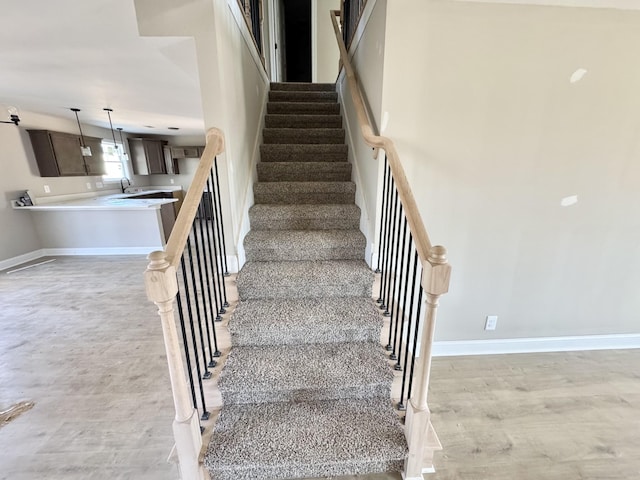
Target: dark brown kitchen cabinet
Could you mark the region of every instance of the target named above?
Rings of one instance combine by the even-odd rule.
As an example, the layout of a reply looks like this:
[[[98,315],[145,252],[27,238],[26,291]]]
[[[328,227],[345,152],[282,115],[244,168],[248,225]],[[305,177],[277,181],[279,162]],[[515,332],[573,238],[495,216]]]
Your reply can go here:
[[[142,138],[130,138],[128,139],[134,173],[138,175],[165,174],[167,173],[164,154],[164,146],[167,143],[161,140]]]
[[[84,137],[86,145],[91,147],[92,156],[83,157],[81,150],[81,140],[79,135],[43,130],[28,130],[41,177],[78,176],[101,175],[105,173],[101,144],[101,139],[92,137]]]

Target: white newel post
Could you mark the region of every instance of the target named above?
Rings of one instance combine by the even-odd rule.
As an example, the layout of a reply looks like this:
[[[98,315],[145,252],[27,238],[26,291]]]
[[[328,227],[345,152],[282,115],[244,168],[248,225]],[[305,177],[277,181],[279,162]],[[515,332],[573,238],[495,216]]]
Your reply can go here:
[[[207,477],[203,467],[199,462],[199,458],[202,442],[197,410],[193,407],[183,363],[175,321],[173,305],[178,289],[176,270],[167,260],[165,251],[155,251],[148,256],[150,262],[144,275],[145,279],[145,285],[148,298],[157,305],[162,325],[174,403],[176,415],[173,424],[173,429],[179,465],[180,475],[183,480],[203,480]]]
[[[429,252],[428,261],[423,262],[423,272],[421,283],[426,295],[426,309],[425,322],[422,333],[417,372],[414,381],[413,393],[407,407],[405,422],[405,434],[409,448],[409,453],[405,463],[404,476],[405,480],[422,480],[422,470],[432,468],[432,458],[433,452],[427,450],[430,416],[427,401],[431,366],[432,348],[439,297],[448,291],[451,271],[451,266],[447,263],[446,250],[443,246],[433,246]]]

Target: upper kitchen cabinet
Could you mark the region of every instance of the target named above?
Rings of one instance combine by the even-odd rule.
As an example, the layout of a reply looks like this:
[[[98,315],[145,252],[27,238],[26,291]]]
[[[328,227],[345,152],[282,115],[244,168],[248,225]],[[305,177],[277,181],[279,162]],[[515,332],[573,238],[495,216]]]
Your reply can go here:
[[[91,147],[92,157],[83,157],[81,150],[82,141],[78,135],[44,130],[28,130],[41,177],[77,176],[100,175],[105,174],[105,169],[102,155],[101,138],[85,137],[85,144]]]
[[[128,141],[134,173],[138,175],[163,174],[168,173],[165,161],[164,148],[166,142],[161,140],[142,138],[129,138]]]
[[[172,146],[170,149],[172,158],[174,159],[195,158],[201,158],[204,147],[197,146],[185,147],[176,147]]]

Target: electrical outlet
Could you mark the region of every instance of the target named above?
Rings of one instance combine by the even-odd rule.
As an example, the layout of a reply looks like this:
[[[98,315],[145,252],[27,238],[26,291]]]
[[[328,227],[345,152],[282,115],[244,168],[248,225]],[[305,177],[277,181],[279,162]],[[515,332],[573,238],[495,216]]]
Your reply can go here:
[[[490,331],[495,330],[497,325],[498,317],[497,315],[488,315],[486,318],[485,324],[485,328],[484,328],[486,331]]]
[[[92,189],[92,185],[91,182],[86,182],[87,189],[90,190]]]
[[[99,181],[98,180],[95,184],[96,188],[103,188],[103,182]]]
[[[50,193],[51,191],[50,186],[48,185],[44,185],[44,192],[46,193]]]
[[[174,184],[174,182],[175,184],[174,179],[170,179],[170,184]]]

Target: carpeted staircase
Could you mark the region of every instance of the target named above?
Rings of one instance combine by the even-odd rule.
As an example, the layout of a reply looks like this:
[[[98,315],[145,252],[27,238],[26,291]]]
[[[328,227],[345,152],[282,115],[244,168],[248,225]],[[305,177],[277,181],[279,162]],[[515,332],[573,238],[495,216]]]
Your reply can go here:
[[[401,470],[407,450],[401,423],[389,400],[393,375],[379,342],[382,319],[371,297],[374,275],[364,262],[365,238],[359,230],[360,209],[354,204],[355,191],[334,84],[271,84],[258,175],[254,190],[255,204],[249,212],[251,229],[244,242],[247,260],[237,279],[240,302],[229,323],[233,347],[218,381],[224,404],[204,460],[213,480],[253,480],[341,476]]]

